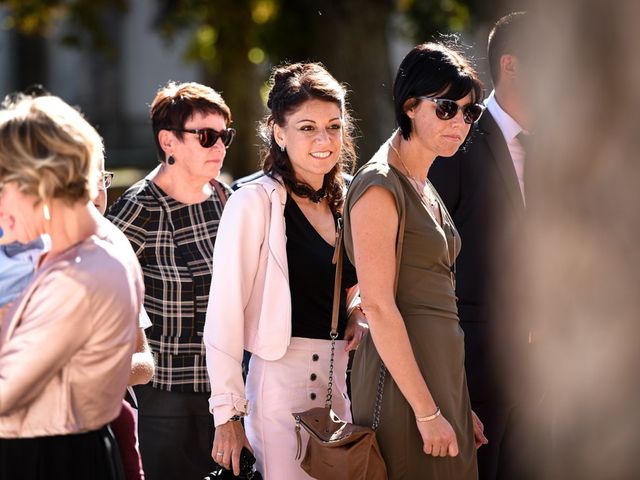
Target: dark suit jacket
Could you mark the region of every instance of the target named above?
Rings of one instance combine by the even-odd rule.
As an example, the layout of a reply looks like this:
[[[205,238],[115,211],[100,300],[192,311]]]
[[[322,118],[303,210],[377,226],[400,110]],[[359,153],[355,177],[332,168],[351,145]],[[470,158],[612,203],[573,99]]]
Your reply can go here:
[[[456,263],[456,289],[461,326],[465,332],[466,368],[471,401],[509,401],[511,379],[519,374],[517,367],[527,347],[527,334],[507,312],[504,299],[510,296],[508,277],[512,266],[509,257],[511,249],[518,246],[524,210],[524,206],[514,166],[503,135],[490,113],[487,110],[475,126],[464,148],[450,158],[438,157],[430,169],[429,178],[444,201],[462,238],[462,249]]]

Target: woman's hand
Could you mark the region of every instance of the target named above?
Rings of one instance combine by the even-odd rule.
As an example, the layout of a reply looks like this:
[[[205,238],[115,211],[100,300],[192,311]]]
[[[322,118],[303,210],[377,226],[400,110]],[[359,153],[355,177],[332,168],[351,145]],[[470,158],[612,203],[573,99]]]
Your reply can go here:
[[[345,351],[355,350],[357,348],[361,341],[368,332],[369,328],[365,315],[360,308],[355,308],[349,317],[348,320],[345,332],[344,340],[348,342],[345,348]]]
[[[454,457],[458,455],[459,450],[455,433],[451,426],[444,416],[441,415],[433,420],[426,422],[420,422],[416,421],[418,428],[423,440],[423,451],[429,455],[444,457],[448,455]]]
[[[232,468],[235,476],[240,476],[240,454],[244,446],[253,452],[240,421],[229,421],[219,426],[215,430],[215,435],[211,455],[214,461],[228,470]]]
[[[483,445],[487,444],[488,440],[484,434],[484,426],[476,414],[472,410],[473,432],[474,430],[475,445],[476,449],[480,448]]]

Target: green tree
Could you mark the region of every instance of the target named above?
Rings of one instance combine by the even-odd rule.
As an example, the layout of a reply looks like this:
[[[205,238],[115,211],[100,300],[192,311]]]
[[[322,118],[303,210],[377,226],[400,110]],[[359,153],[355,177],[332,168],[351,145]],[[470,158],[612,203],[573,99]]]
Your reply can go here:
[[[347,0],[336,2],[321,0],[156,0],[158,7],[156,31],[170,43],[179,32],[190,31],[191,39],[185,57],[202,65],[207,82],[222,92],[234,115],[234,124],[239,132],[238,140],[229,152],[228,167],[236,177],[258,168],[256,121],[264,115],[264,83],[268,76],[270,67],[283,61],[321,60],[337,79],[349,85],[352,110],[360,131],[358,143],[360,161],[367,160],[390,133],[394,124],[391,102],[391,87],[395,66],[391,64],[390,37],[403,35],[411,42],[428,40],[438,32],[462,31],[472,27],[472,18],[487,18],[487,7],[478,0]],[[113,16],[127,14],[128,0],[0,0],[8,11],[7,26],[31,38],[46,38],[56,23],[64,19],[70,27],[64,43],[92,48],[104,53],[106,63],[118,56],[119,46],[113,35]],[[27,70],[32,62],[26,61],[19,65],[19,70]]]

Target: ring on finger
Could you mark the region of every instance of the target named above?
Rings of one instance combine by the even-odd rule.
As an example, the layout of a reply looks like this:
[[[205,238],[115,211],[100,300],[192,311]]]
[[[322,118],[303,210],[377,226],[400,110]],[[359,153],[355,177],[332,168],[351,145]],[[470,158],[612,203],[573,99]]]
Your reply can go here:
[[[220,451],[219,451],[215,454],[218,456],[223,456],[224,454],[224,452]]]

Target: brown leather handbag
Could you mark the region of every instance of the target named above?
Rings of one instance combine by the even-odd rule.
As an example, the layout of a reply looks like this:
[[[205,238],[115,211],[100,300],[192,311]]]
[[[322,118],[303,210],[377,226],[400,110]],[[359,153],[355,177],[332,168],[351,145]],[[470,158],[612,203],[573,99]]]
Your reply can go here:
[[[342,267],[342,224],[339,220],[336,244],[333,261],[336,266],[332,318],[330,337],[332,341],[330,360],[329,381],[325,407],[319,407],[293,414],[296,421],[296,433],[298,440],[298,451],[296,459],[301,457],[301,446],[300,427],[304,428],[310,435],[305,454],[300,467],[312,477],[321,480],[386,480],[388,477],[385,463],[380,451],[375,432],[379,423],[382,401],[382,395],[386,370],[383,363],[380,368],[373,422],[371,427],[351,424],[341,419],[331,410],[335,342],[338,335],[337,331]],[[404,228],[404,219],[401,215],[401,229],[398,238],[397,254],[398,266]]]
[[[300,424],[309,433],[310,437],[301,466],[311,477],[322,480],[387,480],[387,475],[386,467],[377,442],[374,430],[370,427],[355,425],[342,420],[328,407],[318,407],[294,415],[299,430]]]

